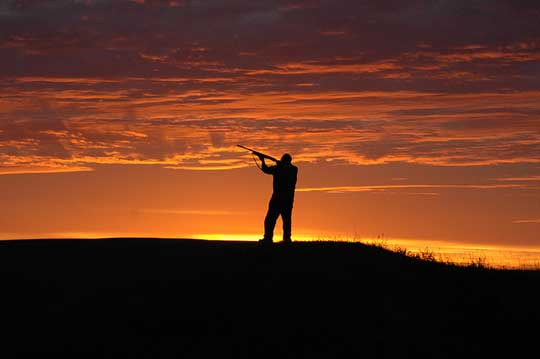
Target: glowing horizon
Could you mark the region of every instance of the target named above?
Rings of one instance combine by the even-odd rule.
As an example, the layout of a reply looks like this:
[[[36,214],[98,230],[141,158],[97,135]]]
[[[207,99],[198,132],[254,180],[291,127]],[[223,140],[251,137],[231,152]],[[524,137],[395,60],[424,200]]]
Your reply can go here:
[[[356,242],[371,245],[381,246],[392,251],[397,251],[401,253],[405,250],[407,254],[411,256],[430,257],[440,262],[461,265],[469,265],[480,264],[495,268],[518,269],[540,269],[540,247],[532,247],[526,246],[516,247],[462,243],[451,243],[440,241],[417,240],[409,238],[361,237],[349,236],[338,234],[297,234],[294,239],[295,242],[331,241],[336,242]],[[65,240],[74,239],[93,240],[123,238],[169,239],[174,240],[190,239],[224,241],[257,242],[261,236],[255,233],[248,234],[226,233],[215,233],[180,235],[146,236],[140,233],[134,233],[120,236],[114,233],[52,233],[25,238],[25,240],[48,239]],[[0,240],[23,239],[14,235],[14,238],[1,238]],[[279,245],[279,237],[273,241]]]

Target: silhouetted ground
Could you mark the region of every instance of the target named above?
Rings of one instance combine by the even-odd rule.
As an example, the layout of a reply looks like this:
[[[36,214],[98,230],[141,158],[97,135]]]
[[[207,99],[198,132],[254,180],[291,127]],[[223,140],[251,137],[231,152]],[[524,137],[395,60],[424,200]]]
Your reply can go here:
[[[540,272],[489,270],[448,266],[437,263],[423,262],[375,247],[349,243],[295,243],[290,247],[261,248],[255,243],[182,240],[134,239],[15,241],[0,242],[0,260],[2,324],[4,333],[0,350],[4,358],[21,357],[25,354],[53,354],[68,357],[118,358],[263,357],[289,358],[382,357],[394,358],[409,357],[458,358],[464,354],[486,357],[493,355],[536,355],[540,314],[539,299]]]

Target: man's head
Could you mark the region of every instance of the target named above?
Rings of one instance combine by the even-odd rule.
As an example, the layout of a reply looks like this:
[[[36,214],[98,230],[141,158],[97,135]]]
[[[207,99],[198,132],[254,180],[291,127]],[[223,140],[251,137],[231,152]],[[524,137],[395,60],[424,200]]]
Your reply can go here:
[[[292,162],[292,158],[290,154],[286,153],[284,154],[283,154],[281,158],[281,162],[285,164],[290,164]]]

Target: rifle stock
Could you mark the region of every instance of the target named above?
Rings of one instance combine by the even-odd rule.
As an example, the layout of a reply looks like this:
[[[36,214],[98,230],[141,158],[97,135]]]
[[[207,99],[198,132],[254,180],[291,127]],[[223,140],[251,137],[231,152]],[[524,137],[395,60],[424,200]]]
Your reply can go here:
[[[275,162],[278,162],[278,160],[273,157],[262,153],[254,150],[245,146],[241,145],[238,144],[237,146],[251,152],[259,157],[261,157],[266,158]]]

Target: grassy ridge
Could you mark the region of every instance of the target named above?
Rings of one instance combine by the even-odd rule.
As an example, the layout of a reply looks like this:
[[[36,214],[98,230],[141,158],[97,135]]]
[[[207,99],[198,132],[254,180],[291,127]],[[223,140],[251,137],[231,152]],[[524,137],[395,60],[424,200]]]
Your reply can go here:
[[[1,306],[6,309],[4,324],[10,330],[3,350],[11,349],[19,353],[49,353],[111,358],[126,355],[133,358],[200,357],[247,354],[252,357],[330,357],[360,355],[383,357],[421,356],[442,358],[468,354],[485,356],[506,353],[514,355],[534,348],[536,329],[540,321],[539,295],[540,271],[509,271],[451,266],[409,257],[377,247],[354,243],[309,242],[266,248],[253,243],[184,240],[132,239],[105,240],[11,241],[0,243]]]

